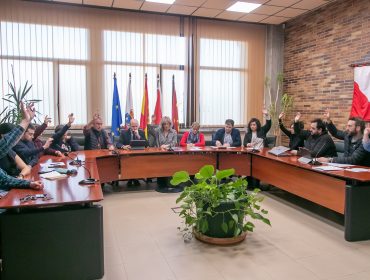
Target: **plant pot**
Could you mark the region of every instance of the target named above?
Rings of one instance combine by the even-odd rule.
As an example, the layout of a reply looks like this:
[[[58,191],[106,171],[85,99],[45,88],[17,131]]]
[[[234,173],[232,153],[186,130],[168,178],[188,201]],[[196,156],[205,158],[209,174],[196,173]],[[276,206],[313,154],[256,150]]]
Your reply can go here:
[[[210,237],[199,232],[195,229],[193,231],[195,238],[202,242],[215,245],[222,245],[220,246],[232,245],[240,243],[246,238],[247,232],[241,232],[243,233],[235,237],[223,238]]]
[[[228,201],[226,202],[221,202],[220,205],[214,208],[213,211],[217,212],[221,212],[230,211],[222,214],[217,214],[213,216],[206,215],[202,218],[208,222],[208,227],[207,231],[201,233],[207,236],[217,238],[229,238],[234,237],[235,228],[236,224],[232,216],[235,213],[238,217],[238,223],[241,224],[243,223],[244,215],[243,211],[237,210],[235,208],[235,201]],[[222,224],[225,223],[229,226],[226,233],[222,228]],[[208,205],[204,205],[204,210],[208,209]],[[230,223],[234,225],[230,227]]]

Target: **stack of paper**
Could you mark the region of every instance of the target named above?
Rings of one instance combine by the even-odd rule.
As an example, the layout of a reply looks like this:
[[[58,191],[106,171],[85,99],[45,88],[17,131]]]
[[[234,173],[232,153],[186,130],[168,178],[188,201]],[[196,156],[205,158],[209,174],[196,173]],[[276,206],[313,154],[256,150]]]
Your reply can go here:
[[[56,171],[54,171],[40,175],[40,177],[46,179],[51,180],[62,179],[67,177],[67,175],[65,174],[60,174],[60,173]]]
[[[320,166],[312,167],[312,169],[322,171],[338,171],[343,170],[343,168],[335,166],[325,165]]]

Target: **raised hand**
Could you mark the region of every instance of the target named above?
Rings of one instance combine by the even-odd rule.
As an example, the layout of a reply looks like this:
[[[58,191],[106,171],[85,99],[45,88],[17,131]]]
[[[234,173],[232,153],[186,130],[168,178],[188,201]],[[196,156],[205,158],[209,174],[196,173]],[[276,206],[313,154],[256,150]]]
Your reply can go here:
[[[295,117],[294,122],[298,122],[299,121],[301,117],[301,113],[299,112],[298,111]]]
[[[24,120],[28,122],[32,122],[31,121],[34,117],[35,116],[35,112],[34,103],[30,103],[27,105],[26,105],[22,102],[20,102],[21,108],[22,120]]]
[[[267,109],[265,108],[264,107],[262,111],[263,115],[268,116],[269,114]]]
[[[72,113],[68,115],[68,124],[70,125],[74,122],[75,118],[73,114],[74,113]]]
[[[285,113],[283,112],[280,113],[278,118],[281,119],[283,119],[285,117]]]
[[[30,182],[30,187],[31,189],[40,190],[44,188],[44,186],[42,182],[40,181],[32,181],[34,182]]]
[[[326,109],[323,115],[323,117],[326,122],[330,122],[330,113],[328,109]]]
[[[53,138],[48,138],[44,145],[43,146],[44,150],[45,149],[49,148],[52,142],[53,142]]]
[[[49,125],[47,124],[51,123],[51,119],[50,116],[49,118],[47,114],[44,119],[44,124]]]

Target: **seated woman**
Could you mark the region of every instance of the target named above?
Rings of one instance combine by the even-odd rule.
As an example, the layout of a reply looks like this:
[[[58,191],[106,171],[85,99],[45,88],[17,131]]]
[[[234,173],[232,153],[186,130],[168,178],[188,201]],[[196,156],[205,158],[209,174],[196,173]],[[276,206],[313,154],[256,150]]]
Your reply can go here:
[[[78,144],[72,137],[68,132],[68,130],[71,126],[75,119],[72,112],[68,117],[68,123],[65,125],[59,125],[55,128],[55,132],[53,136],[51,137],[54,139],[52,145],[50,146],[54,149],[63,153],[68,152],[66,153],[73,151],[78,151],[79,150],[79,146]]]
[[[183,135],[180,142],[180,146],[185,147],[193,147],[195,146],[200,147],[204,147],[205,145],[205,139],[203,134],[199,132],[200,126],[201,125],[197,122],[194,122],[192,125],[191,129],[183,134]]]
[[[270,129],[271,127],[271,120],[269,115],[266,109],[262,109],[264,110],[262,111],[265,116],[266,120],[266,124],[262,127],[260,121],[256,118],[252,118],[249,122],[248,124],[247,131],[244,138],[243,145],[244,146],[249,148],[260,149],[264,147],[268,147],[266,139],[266,135]]]
[[[12,150],[10,150],[7,155],[2,158],[0,158],[0,168],[4,170],[8,175],[19,178],[23,179],[23,178],[31,173],[32,166],[25,164],[25,162]],[[0,139],[14,128],[15,128],[15,125],[8,123],[4,123],[0,125]]]
[[[164,149],[168,149],[173,147],[177,145],[177,134],[176,130],[173,129],[172,126],[173,125],[171,120],[168,116],[164,116],[161,121],[160,126],[156,129],[155,133],[156,147],[158,147]]]
[[[299,121],[300,115],[299,111],[296,115],[296,116],[289,129],[285,128],[284,123],[283,125],[282,119],[285,115],[285,113],[281,113],[279,116],[279,126],[282,131],[285,135],[289,137],[289,148],[292,150],[298,150],[300,146],[301,147],[304,147],[304,138],[301,133],[301,132],[304,128],[304,123],[301,121]],[[294,125],[296,121],[297,123],[298,121],[297,125]]]
[[[176,130],[173,129],[172,126],[173,125],[171,119],[167,116],[163,116],[160,125],[155,131],[155,134],[156,146],[162,149],[167,150],[177,145],[177,134]],[[170,192],[174,190],[175,189],[168,188],[169,184],[169,177],[159,177],[158,179],[157,177],[158,188],[157,190],[161,192]]]

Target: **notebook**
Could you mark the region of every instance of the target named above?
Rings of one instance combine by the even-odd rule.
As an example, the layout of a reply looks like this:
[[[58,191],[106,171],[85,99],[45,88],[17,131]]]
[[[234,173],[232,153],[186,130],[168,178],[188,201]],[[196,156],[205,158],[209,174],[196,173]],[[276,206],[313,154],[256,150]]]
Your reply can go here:
[[[279,147],[274,147],[270,150],[267,152],[276,156],[289,156],[293,155],[289,153],[290,148],[283,146],[277,146]]]

